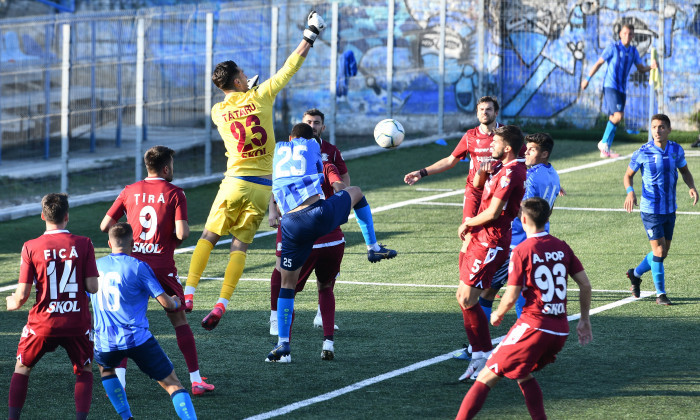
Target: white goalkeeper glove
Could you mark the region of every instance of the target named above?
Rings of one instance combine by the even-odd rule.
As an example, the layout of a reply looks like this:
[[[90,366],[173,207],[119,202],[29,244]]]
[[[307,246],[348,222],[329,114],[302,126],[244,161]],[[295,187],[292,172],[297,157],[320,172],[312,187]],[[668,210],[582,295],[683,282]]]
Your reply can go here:
[[[308,16],[307,21],[307,27],[303,33],[303,39],[307,41],[312,46],[317,37],[325,28],[326,24],[323,18],[313,9]]]

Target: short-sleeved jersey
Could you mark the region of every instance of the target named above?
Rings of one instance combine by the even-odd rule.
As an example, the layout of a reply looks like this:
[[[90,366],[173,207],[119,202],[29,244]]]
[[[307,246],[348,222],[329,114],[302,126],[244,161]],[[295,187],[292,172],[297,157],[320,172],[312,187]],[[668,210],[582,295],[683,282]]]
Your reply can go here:
[[[485,183],[479,213],[487,209],[494,197],[507,202],[505,206],[496,220],[474,228],[471,233],[481,242],[490,248],[497,245],[507,249],[510,244],[511,236],[511,223],[518,214],[521,202],[525,192],[525,184],[527,168],[524,163],[518,160],[514,160],[502,166],[488,177]]]
[[[337,172],[342,176],[348,172],[348,170],[340,151],[336,146],[322,139],[320,148],[321,150],[322,160],[324,164],[327,162],[333,164],[337,168]]]
[[[321,185],[323,181],[323,167],[319,143],[314,139],[295,138],[290,141],[276,143],[274,154],[272,192],[282,215],[296,208],[310,197],[323,194]]]
[[[607,63],[607,65],[603,87],[606,88],[611,88],[626,94],[627,79],[632,66],[642,63],[638,51],[635,46],[631,45],[625,47],[620,40],[610,44],[605,48],[601,56]]]
[[[523,200],[534,197],[540,197],[544,199],[549,203],[550,209],[552,208],[560,190],[560,180],[557,172],[548,162],[547,164],[541,163],[528,168]],[[520,219],[516,217],[513,221],[512,230],[511,249],[526,239],[526,235],[522,227]],[[549,233],[549,222],[545,227],[545,231]]]
[[[668,214],[673,213],[677,210],[676,195],[676,188],[678,177],[678,168],[686,167],[685,152],[679,144],[672,141],[668,141],[664,150],[656,146],[653,140],[648,142],[633,153],[629,166],[635,172],[641,169],[642,177],[642,196],[640,204],[640,211],[644,213],[661,214]]]
[[[178,243],[175,233],[175,221],[180,220],[187,221],[187,206],[184,191],[180,188],[161,178],[147,178],[142,181],[129,185],[124,188],[107,213],[113,220],[119,220],[125,213],[134,233],[133,256],[148,263],[152,268],[169,268],[175,266],[173,255]]]
[[[567,300],[567,277],[583,271],[583,266],[566,242],[559,240],[543,231],[528,238],[514,249],[510,259],[508,285],[523,287],[522,294],[526,300],[520,320],[530,326],[547,332],[562,333],[568,333],[569,329],[566,310]]]
[[[224,142],[228,159],[226,176],[255,176],[270,175],[272,171],[273,152],[275,144],[275,138],[273,126],[273,107],[276,96],[303,64],[305,58],[300,55],[293,53],[278,72],[268,80],[245,92],[229,92],[223,101],[216,104],[212,107],[211,116]]]
[[[493,133],[490,134],[482,132],[480,125],[467,131],[463,136],[451,154],[454,157],[461,160],[469,156],[470,162],[470,169],[466,181],[467,186],[471,185],[475,174],[479,168],[481,162],[490,160],[492,155],[491,144],[493,140]],[[500,125],[496,123],[496,128]]]
[[[89,277],[97,277],[98,273],[96,265],[93,244],[89,238],[75,235],[66,230],[51,230],[32,240],[24,243],[21,256],[19,283],[36,283],[36,302],[29,312],[27,327],[37,335],[57,337],[83,335],[91,328],[91,315],[85,287],[85,279]]]
[[[106,256],[97,260],[97,264],[99,271],[99,289],[97,293],[90,295],[94,313],[94,324],[95,334],[94,339],[95,349],[102,352],[128,349],[141,345],[153,335],[148,331],[149,325],[146,315],[149,297],[156,297],[164,292],[151,268],[146,263],[128,255],[119,253]]]

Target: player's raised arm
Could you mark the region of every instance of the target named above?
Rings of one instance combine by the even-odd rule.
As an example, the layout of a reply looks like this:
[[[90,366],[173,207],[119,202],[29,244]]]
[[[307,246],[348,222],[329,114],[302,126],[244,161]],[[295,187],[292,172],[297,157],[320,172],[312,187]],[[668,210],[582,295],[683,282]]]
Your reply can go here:
[[[626,198],[624,204],[624,209],[629,213],[631,213],[637,204],[637,199],[633,187],[633,178],[636,172],[628,167],[624,176],[623,177],[623,183],[626,189]]]
[[[574,281],[578,284],[580,290],[579,297],[581,316],[577,328],[578,337],[580,345],[586,345],[592,341],[592,329],[589,316],[592,290],[589,280],[584,270],[571,276]]]
[[[581,90],[585,90],[588,86],[589,83],[591,79],[596,73],[605,61],[602,57],[600,57],[591,70],[587,78],[582,80],[581,83]]]
[[[426,176],[441,173],[452,168],[456,165],[459,160],[455,156],[450,155],[427,167],[417,171],[413,171],[409,173],[404,176],[404,182],[410,185],[415,184],[419,180]]]

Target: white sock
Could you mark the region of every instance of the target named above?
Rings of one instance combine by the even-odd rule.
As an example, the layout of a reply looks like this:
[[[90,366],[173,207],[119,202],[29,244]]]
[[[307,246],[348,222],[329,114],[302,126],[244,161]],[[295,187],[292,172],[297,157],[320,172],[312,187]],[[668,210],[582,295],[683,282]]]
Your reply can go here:
[[[202,379],[199,370],[192,372],[189,373],[191,383],[200,382],[202,382]]]
[[[222,303],[225,309],[226,309],[229,302],[228,300],[220,297],[217,302],[217,304],[220,303]]]
[[[316,317],[320,317],[318,318],[322,317],[320,307],[320,305],[318,305]]]
[[[271,310],[270,313],[270,320],[277,320],[277,311],[275,310]]]
[[[196,288],[192,286],[185,286],[184,293],[186,295],[190,294],[193,295],[194,295]]]
[[[376,242],[372,244],[367,246],[368,250],[379,251],[381,249],[377,242]]]
[[[115,368],[115,373],[124,389],[126,388],[126,380],[125,378],[126,370],[125,368],[121,368],[117,367],[119,368]]]
[[[282,344],[283,342],[287,342],[287,343],[289,342],[289,338],[286,338],[278,337],[278,345]]]

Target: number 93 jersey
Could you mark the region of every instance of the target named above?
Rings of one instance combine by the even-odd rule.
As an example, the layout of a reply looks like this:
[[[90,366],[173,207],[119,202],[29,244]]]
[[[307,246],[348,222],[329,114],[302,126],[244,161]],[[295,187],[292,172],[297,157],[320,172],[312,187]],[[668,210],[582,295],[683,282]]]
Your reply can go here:
[[[310,197],[317,195],[324,197],[322,188],[323,176],[323,165],[319,143],[313,139],[296,138],[290,141],[277,143],[274,154],[272,191],[280,211],[283,215],[299,206]]]
[[[569,333],[569,327],[566,310],[567,298],[567,276],[583,271],[583,266],[566,242],[559,240],[543,231],[530,237],[514,248],[510,259],[508,285],[523,286],[522,293],[526,301],[522,311],[521,320],[534,328],[557,333]]]
[[[126,213],[128,223],[132,227],[134,234],[133,256],[148,263],[154,269],[175,267],[173,255],[178,243],[175,233],[175,220],[182,220],[187,221],[187,208],[185,195],[182,189],[161,178],[147,178],[142,181],[129,185],[124,188],[107,213],[111,218],[117,221]]]
[[[92,242],[89,238],[75,235],[65,230],[52,230],[35,239],[26,242],[22,248],[19,283],[36,283],[36,302],[29,312],[27,327],[30,332],[38,335],[55,337],[83,335],[91,328],[91,320],[89,304],[84,284],[87,277],[94,277],[98,275]]]

